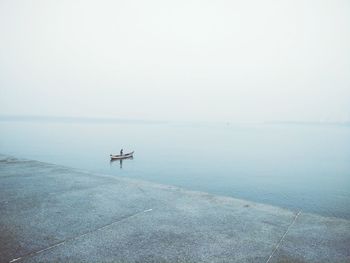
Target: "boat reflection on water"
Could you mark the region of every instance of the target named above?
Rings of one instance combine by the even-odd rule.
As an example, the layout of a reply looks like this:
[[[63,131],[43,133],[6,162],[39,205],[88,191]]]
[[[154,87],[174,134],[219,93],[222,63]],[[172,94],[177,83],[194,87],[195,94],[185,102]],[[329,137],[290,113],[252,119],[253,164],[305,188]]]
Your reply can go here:
[[[122,168],[123,159],[124,160],[129,159],[127,160],[133,159],[133,157],[134,151],[124,154],[122,154],[122,150],[121,149],[121,153],[120,155],[114,154],[110,154],[110,164],[113,165],[111,164],[115,161],[119,161],[120,167],[121,170]]]
[[[111,166],[117,164],[118,162],[121,170],[123,167],[123,161],[128,160],[132,160],[133,158],[133,156],[131,156],[131,157],[123,159],[118,159],[120,160],[116,159],[112,159],[110,160],[110,164]]]

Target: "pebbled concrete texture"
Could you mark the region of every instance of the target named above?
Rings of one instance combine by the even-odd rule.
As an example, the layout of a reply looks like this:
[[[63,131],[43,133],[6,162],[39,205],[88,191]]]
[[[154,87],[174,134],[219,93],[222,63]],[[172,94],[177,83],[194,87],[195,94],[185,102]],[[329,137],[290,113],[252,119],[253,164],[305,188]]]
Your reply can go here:
[[[56,165],[0,155],[0,262],[241,262],[350,262],[350,221],[336,218],[328,218],[232,198],[185,190],[180,188],[106,175],[96,174]]]

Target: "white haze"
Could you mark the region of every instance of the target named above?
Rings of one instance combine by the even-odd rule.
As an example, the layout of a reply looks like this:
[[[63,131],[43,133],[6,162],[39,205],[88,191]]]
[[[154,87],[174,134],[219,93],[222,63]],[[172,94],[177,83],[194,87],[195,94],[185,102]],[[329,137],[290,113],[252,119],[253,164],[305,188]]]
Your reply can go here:
[[[38,115],[112,117],[128,119],[166,120],[245,121],[270,121],[274,120],[295,121],[350,121],[350,0],[344,0],[246,0],[195,0],[127,0],[123,1],[29,0],[0,0],[0,115]]]

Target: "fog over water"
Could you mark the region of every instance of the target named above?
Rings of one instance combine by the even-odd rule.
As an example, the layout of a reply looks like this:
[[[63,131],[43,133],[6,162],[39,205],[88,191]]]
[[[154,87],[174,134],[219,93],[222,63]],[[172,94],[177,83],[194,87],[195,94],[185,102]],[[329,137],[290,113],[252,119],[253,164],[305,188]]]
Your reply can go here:
[[[176,0],[98,0],[0,0],[0,153],[59,164],[116,176],[124,176],[270,204],[297,210],[350,219],[350,23],[350,0]],[[120,163],[109,163],[109,153],[118,153],[120,149],[135,150],[135,159]]]
[[[105,174],[139,179],[222,195],[270,204],[291,209],[350,219],[350,126],[346,125],[248,124],[237,125],[196,123],[161,123],[73,120],[52,120],[28,120],[0,120],[0,153],[25,158],[38,160]],[[109,153],[118,153],[123,146],[125,153],[134,149],[135,153],[134,159],[109,163]]]
[[[130,119],[164,120],[243,121],[269,121],[273,120],[304,121],[350,121],[350,2],[346,0],[321,1],[317,0],[247,1],[235,1],[221,0],[215,1],[183,0],[175,1],[153,0],[110,1],[44,0],[27,1],[13,0],[1,0],[0,8],[0,113],[8,115],[30,115],[111,117]]]

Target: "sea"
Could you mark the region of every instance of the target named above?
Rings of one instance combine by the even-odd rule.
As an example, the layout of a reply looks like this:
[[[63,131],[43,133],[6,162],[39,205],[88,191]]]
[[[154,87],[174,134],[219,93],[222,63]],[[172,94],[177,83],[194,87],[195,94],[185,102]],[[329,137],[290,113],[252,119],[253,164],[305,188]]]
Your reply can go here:
[[[223,123],[147,121],[87,118],[31,117],[0,117],[0,153],[17,157],[37,160],[76,168],[101,174],[137,179],[181,187],[190,190],[207,192],[212,194],[232,197],[281,207],[297,211],[313,213],[325,216],[350,219],[350,125],[319,123]],[[110,154],[119,154],[121,147],[125,152],[135,151],[134,158],[121,161],[110,161]]]

